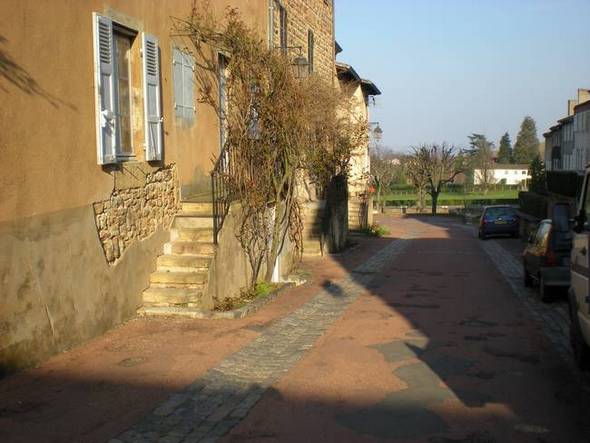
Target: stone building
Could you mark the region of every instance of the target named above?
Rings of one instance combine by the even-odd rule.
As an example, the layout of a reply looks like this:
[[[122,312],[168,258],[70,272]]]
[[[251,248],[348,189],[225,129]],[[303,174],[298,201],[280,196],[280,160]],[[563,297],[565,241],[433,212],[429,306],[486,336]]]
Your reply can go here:
[[[356,148],[351,158],[350,170],[348,184],[348,223],[349,229],[356,230],[370,226],[372,222],[372,197],[368,190],[371,179],[370,169],[369,137],[366,143]],[[370,80],[362,79],[352,66],[337,61],[336,65],[338,80],[345,95],[345,99],[351,102],[354,107],[354,117],[365,122],[369,128],[369,106],[371,98],[381,94],[380,90]]]
[[[222,125],[215,110],[199,101],[200,93],[193,80],[200,61],[172,33],[171,17],[188,17],[194,0],[110,0],[37,2],[32,0],[7,0],[0,3],[0,94],[4,104],[0,118],[0,149],[5,160],[0,189],[0,374],[31,365],[47,357],[98,335],[140,313],[146,315],[175,314],[193,316],[213,306],[214,300],[234,295],[248,283],[249,265],[234,234],[236,215],[230,208],[221,225],[219,206],[212,188],[212,176],[223,142]],[[334,83],[336,79],[333,2],[324,0],[216,0],[210,3],[213,13],[220,18],[229,6],[237,8],[245,22],[273,47],[309,61],[304,67]],[[277,279],[288,272],[291,264],[288,249],[277,266]],[[223,54],[217,54],[220,81],[226,75]],[[307,213],[321,209],[321,203],[313,202]]]
[[[590,103],[590,89],[578,89],[576,99],[567,100],[567,115],[557,121],[557,125],[553,126],[544,134],[545,142],[545,153],[544,157],[547,171],[581,171],[585,170],[587,163],[590,158],[590,143],[587,135],[588,131],[588,103]]]

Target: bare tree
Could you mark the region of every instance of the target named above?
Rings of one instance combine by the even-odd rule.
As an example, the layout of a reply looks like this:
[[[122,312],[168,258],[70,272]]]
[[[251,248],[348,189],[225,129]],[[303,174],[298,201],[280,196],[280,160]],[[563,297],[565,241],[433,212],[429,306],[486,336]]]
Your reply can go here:
[[[384,205],[382,198],[384,191],[388,190],[395,179],[399,175],[400,163],[399,159],[395,158],[392,152],[389,151],[380,147],[377,147],[371,151],[370,166],[371,174],[376,190],[376,200],[382,212]]]
[[[417,163],[417,159],[413,156],[408,156],[403,160],[403,164],[405,175],[412,186],[416,189],[417,197],[417,205],[419,212],[423,212],[425,205],[425,197],[427,190],[428,183],[429,183],[427,174],[425,169],[420,167]]]
[[[427,180],[427,192],[431,195],[432,203],[432,214],[436,215],[438,199],[444,185],[452,183],[457,175],[463,171],[463,167],[458,160],[454,146],[450,146],[445,143],[440,144],[423,145],[413,150],[412,159],[410,164],[415,174],[423,174]]]

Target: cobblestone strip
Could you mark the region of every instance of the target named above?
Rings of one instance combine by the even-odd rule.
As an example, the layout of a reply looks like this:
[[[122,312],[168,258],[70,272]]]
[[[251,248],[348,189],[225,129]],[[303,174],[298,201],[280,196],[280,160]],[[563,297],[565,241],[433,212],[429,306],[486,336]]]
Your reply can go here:
[[[110,442],[186,442],[215,441],[229,431],[244,418],[261,397],[265,390],[285,374],[342,314],[359,295],[366,290],[366,286],[385,265],[406,248],[410,238],[395,240],[360,266],[354,269],[349,277],[335,282],[314,296],[311,300],[291,314],[270,326],[255,340],[223,361],[182,391],[173,395],[130,429]]]

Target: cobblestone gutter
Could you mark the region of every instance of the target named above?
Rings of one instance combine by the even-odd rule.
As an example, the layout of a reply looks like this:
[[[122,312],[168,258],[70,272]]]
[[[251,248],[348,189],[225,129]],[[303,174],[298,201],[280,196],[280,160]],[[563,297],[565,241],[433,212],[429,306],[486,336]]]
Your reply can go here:
[[[316,294],[308,303],[268,328],[254,341],[219,364],[184,390],[172,396],[137,424],[116,438],[110,443],[163,441],[170,442],[183,442],[214,441],[228,432],[244,418],[270,386],[285,374],[362,293],[366,291],[367,285],[384,266],[404,250],[409,243],[409,239],[401,239],[392,242],[364,264],[353,270],[350,277],[338,281]]]

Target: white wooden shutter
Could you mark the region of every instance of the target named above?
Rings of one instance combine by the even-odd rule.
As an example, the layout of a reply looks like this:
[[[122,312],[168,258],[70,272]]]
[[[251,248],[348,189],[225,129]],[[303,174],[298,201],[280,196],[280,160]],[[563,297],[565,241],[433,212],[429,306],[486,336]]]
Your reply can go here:
[[[159,50],[158,41],[156,37],[143,33],[143,63],[144,85],[145,135],[146,161],[162,160],[162,124],[163,120],[162,116],[161,95]]]
[[[97,155],[98,165],[117,163],[116,152],[116,124],[115,101],[114,49],[112,21],[108,18],[97,14],[93,14],[94,24],[94,49],[95,71],[97,140]]]
[[[183,94],[184,116],[186,120],[192,120],[195,112],[194,93],[194,62],[192,56],[183,52],[182,56],[183,84]]]

